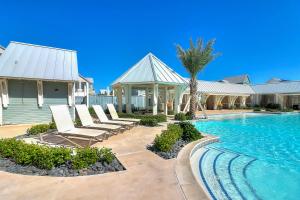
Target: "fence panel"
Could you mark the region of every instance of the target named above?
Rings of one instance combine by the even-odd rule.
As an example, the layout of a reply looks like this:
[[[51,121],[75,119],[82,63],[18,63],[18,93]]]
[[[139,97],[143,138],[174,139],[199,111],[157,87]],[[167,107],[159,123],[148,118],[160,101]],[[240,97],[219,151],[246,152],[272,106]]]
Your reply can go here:
[[[90,106],[95,105],[100,105],[105,109],[107,108],[106,104],[113,103],[116,107],[117,103],[117,98],[114,96],[95,95],[91,95],[90,97],[89,95],[89,104]],[[133,107],[136,109],[145,109],[145,97],[141,96],[132,96],[132,99],[131,99]],[[80,104],[85,103],[84,99],[78,98],[76,96],[76,104]],[[122,97],[123,107],[124,109],[125,107],[125,97]]]

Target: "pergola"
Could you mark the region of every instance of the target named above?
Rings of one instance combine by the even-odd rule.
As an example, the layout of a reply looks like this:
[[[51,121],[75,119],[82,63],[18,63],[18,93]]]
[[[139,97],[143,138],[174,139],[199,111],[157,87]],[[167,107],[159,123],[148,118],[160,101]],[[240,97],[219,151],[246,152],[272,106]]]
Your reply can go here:
[[[153,115],[157,114],[160,109],[164,114],[168,114],[168,109],[172,110],[176,113],[180,112],[180,103],[182,99],[183,94],[188,85],[184,78],[183,78],[159,59],[151,53],[149,53],[137,63],[133,66],[116,80],[113,82],[112,86],[114,90],[117,97],[118,109],[119,112],[122,112],[122,95],[124,94],[125,97],[126,109],[127,114],[132,112],[132,104],[131,99],[133,90],[145,90],[145,100],[146,110],[152,110]]]

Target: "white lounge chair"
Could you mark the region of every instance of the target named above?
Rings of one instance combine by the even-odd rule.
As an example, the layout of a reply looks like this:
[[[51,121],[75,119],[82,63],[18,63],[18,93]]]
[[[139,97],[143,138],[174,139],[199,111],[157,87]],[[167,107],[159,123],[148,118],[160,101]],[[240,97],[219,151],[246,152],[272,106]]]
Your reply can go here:
[[[90,114],[86,105],[82,104],[80,105],[75,105],[77,112],[77,113],[79,117],[83,127],[86,128],[98,129],[102,129],[114,132],[114,133],[119,132],[125,129],[120,126],[120,125],[102,124],[98,124],[94,123],[92,118]]]
[[[106,115],[102,107],[100,106],[102,105],[94,105],[92,106],[95,112],[101,123],[114,124],[125,126],[134,126],[134,122],[125,121],[109,120]]]
[[[113,104],[107,104],[108,109],[113,120],[124,121],[139,122],[140,120],[141,119],[126,118],[119,118],[119,117],[117,113]]]
[[[82,128],[75,128],[71,117],[67,106],[65,105],[54,105],[49,107],[51,111],[58,130],[58,135],[62,137],[73,144],[77,146],[82,147],[82,146],[75,142],[69,139],[69,137],[74,137],[84,139],[89,139],[89,143],[88,145],[90,146],[92,140],[101,142],[106,136],[108,134],[107,131]]]

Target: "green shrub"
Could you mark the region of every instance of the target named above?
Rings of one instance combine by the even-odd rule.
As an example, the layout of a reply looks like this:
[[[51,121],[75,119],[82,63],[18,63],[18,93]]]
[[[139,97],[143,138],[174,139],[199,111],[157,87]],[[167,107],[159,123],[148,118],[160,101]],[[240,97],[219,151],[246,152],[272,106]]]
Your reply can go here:
[[[57,129],[55,122],[50,122],[49,125],[49,129]]]
[[[74,122],[75,126],[79,127],[82,126],[81,120],[78,118],[76,118]]]
[[[183,130],[182,139],[186,141],[194,141],[202,138],[202,136],[200,132],[196,129],[194,125],[189,122],[180,122],[180,126]]]
[[[259,107],[254,107],[253,110],[254,111],[259,112],[257,111],[261,111],[261,108]]]
[[[143,118],[145,119],[141,119],[140,123],[141,125],[153,127],[158,125],[158,123],[156,119],[152,118]]]
[[[168,121],[167,120],[167,116],[163,114],[153,115],[144,115],[140,114],[126,113],[118,113],[119,117],[122,118],[127,118],[144,119],[157,119],[155,120],[159,123]]]
[[[294,110],[290,108],[284,108],[286,109],[282,109],[281,112],[293,112]]]
[[[188,111],[185,116],[186,116],[186,120],[193,120],[194,118],[192,112]]]
[[[115,158],[115,156],[111,149],[107,148],[101,148],[99,151],[99,155],[100,161],[108,163],[111,163]]]
[[[168,110],[168,115],[174,115],[174,111],[172,110]]]
[[[183,113],[179,113],[175,114],[175,115],[174,119],[179,121],[183,121],[187,120],[186,115]]]
[[[174,144],[181,138],[182,134],[182,130],[179,125],[176,125],[172,124],[174,125],[169,125],[167,130],[162,131],[161,135],[157,135],[155,138],[154,143],[154,147],[158,150],[163,152],[167,152],[171,150]]]
[[[28,134],[32,135],[36,135],[40,133],[44,133],[48,131],[49,127],[49,125],[47,124],[37,124],[39,125],[35,125],[28,129],[27,132]]]
[[[86,168],[90,165],[96,163],[98,160],[98,152],[96,148],[84,148],[82,149],[77,149],[76,154],[77,155],[73,157],[72,160],[71,159],[73,169],[79,169]]]
[[[273,103],[269,103],[266,105],[266,109],[271,109],[278,110],[282,107],[280,106],[282,105]]]
[[[97,118],[97,116],[93,108],[94,107],[89,107],[88,109],[90,114],[93,118]]]
[[[7,158],[11,159],[18,164],[23,165],[31,165],[41,169],[51,169],[70,162],[73,169],[80,169],[85,168],[92,164],[96,163],[97,161],[111,163],[115,156],[111,151],[111,149],[103,148],[99,150],[97,148],[93,148],[75,149],[76,153],[75,155],[72,155],[72,150],[67,148],[59,147],[54,148],[50,147],[24,143],[23,141],[14,139],[0,139],[0,157]]]

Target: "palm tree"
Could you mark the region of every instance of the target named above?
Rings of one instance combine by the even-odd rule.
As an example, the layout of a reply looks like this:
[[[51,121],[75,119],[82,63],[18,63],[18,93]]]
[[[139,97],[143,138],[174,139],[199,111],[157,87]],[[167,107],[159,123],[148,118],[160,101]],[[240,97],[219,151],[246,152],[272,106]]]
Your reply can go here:
[[[191,95],[190,104],[190,111],[193,119],[195,119],[196,106],[197,98],[197,77],[198,73],[206,67],[206,65],[216,58],[219,54],[216,54],[212,51],[214,51],[213,44],[214,46],[215,41],[214,39],[210,40],[204,45],[203,39],[199,38],[196,43],[196,47],[193,43],[192,38],[190,41],[190,45],[189,49],[184,49],[179,45],[176,46],[177,50],[177,54],[183,65],[186,69],[190,76],[190,83],[189,81],[190,89],[190,97]]]

